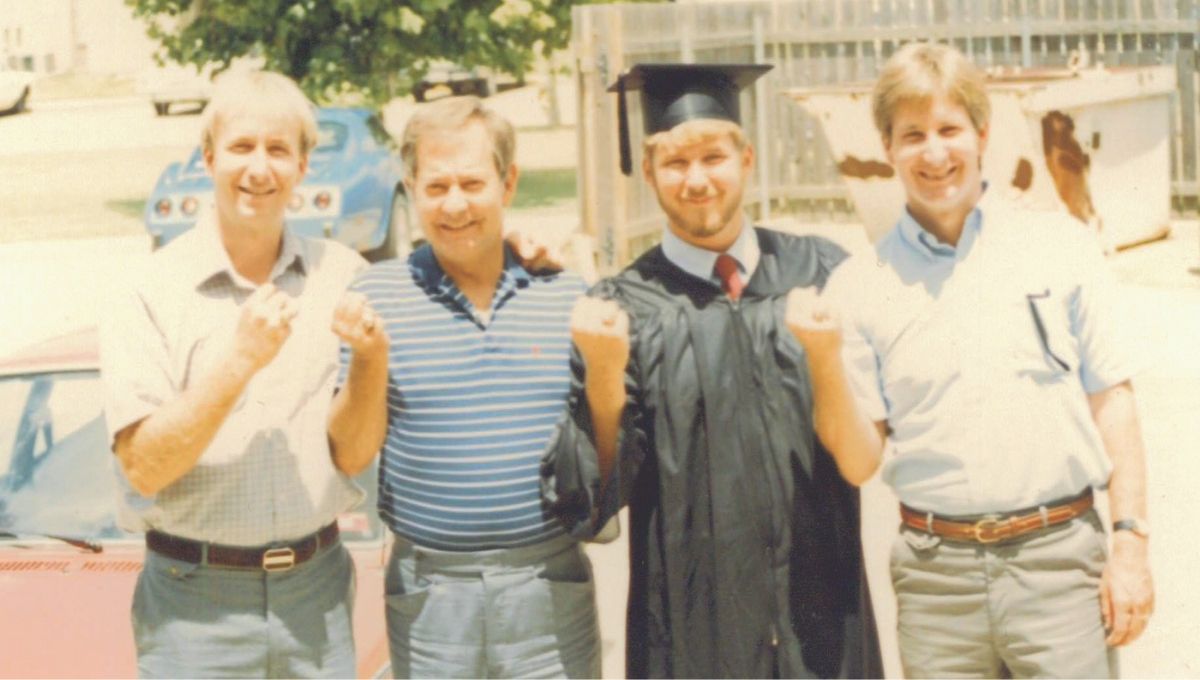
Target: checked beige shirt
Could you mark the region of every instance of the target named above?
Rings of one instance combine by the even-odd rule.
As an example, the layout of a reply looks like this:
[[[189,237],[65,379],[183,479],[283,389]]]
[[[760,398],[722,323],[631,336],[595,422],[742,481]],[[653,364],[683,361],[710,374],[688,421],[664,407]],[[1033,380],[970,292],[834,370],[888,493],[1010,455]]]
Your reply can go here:
[[[254,376],[194,468],[153,497],[144,498],[131,488],[117,464],[122,526],[135,531],[153,529],[188,538],[233,545],[251,546],[292,539],[314,532],[360,502],[364,493],[332,465],[326,427],[337,374],[338,339],[330,328],[334,309],[353,278],[366,266],[362,257],[338,243],[295,236],[285,230],[282,249],[269,280],[300,303],[291,334],[274,360]],[[219,364],[238,323],[240,306],[256,286],[234,271],[213,220],[207,219],[150,257],[115,300],[101,325],[101,359],[110,447],[118,431],[145,418],[187,388],[198,376],[220,368]]]

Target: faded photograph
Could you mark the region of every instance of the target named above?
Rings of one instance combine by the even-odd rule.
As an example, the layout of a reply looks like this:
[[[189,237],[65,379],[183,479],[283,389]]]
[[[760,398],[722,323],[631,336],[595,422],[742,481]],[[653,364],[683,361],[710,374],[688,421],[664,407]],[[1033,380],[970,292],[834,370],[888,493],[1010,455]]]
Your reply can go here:
[[[1188,531],[1200,509],[1200,245],[1200,8],[1190,0],[761,0],[420,2],[181,0],[1,0],[0,14],[0,502],[0,677],[1192,677],[1199,667],[1200,551]]]

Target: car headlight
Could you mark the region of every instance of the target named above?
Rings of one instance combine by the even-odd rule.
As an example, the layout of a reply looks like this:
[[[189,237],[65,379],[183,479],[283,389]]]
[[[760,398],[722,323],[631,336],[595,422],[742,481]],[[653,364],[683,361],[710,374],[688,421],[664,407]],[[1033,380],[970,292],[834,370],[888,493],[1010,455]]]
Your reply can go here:
[[[172,201],[168,198],[163,198],[156,202],[154,210],[156,215],[161,218],[166,218],[170,216],[172,209]]]
[[[314,207],[321,211],[325,211],[331,205],[332,199],[330,193],[327,191],[320,191],[314,196],[313,203]]]
[[[183,215],[188,216],[194,215],[197,211],[199,206],[199,202],[197,198],[193,196],[188,196],[182,200],[180,208]]]
[[[289,211],[294,213],[300,211],[304,205],[304,196],[298,192],[295,192],[290,199],[287,206]]]

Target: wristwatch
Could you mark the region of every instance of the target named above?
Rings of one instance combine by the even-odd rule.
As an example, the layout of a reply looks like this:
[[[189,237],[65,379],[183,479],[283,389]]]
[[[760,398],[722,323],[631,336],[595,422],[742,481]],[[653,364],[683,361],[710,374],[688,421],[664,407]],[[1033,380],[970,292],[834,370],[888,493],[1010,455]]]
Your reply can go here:
[[[1149,538],[1150,530],[1149,525],[1147,520],[1137,517],[1121,519],[1113,522],[1112,527],[1113,532],[1125,530],[1129,531],[1143,538]]]

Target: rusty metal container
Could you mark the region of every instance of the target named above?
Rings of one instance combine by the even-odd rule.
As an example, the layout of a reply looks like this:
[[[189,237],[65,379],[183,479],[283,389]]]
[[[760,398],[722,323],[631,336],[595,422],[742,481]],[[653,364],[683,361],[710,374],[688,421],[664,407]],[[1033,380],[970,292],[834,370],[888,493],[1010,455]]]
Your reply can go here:
[[[989,90],[992,106],[990,138],[983,160],[983,173],[991,191],[1001,191],[1026,205],[1066,210],[1092,228],[1108,251],[1164,237],[1169,231],[1170,196],[1169,97],[1177,82],[1172,66],[1038,70],[989,74]],[[888,162],[870,113],[871,82],[789,90],[787,94],[822,124],[828,143],[869,237],[873,242],[893,226],[904,205],[904,190]]]

